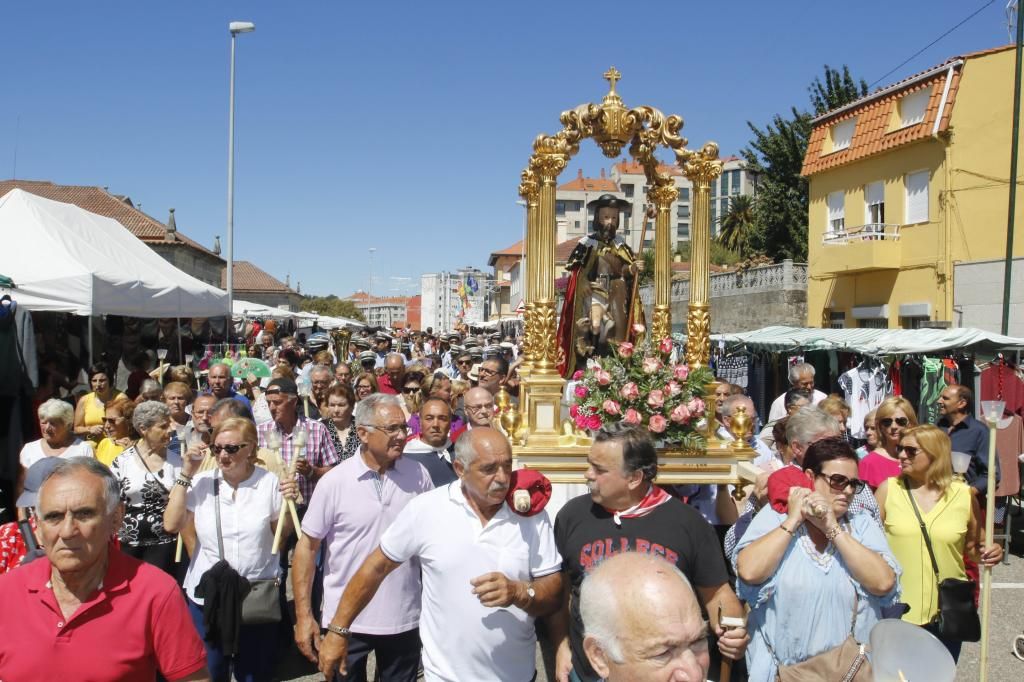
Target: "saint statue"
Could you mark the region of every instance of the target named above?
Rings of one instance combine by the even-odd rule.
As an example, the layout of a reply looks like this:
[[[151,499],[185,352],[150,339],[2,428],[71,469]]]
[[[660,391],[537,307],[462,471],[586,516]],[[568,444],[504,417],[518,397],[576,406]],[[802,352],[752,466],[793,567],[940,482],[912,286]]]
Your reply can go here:
[[[567,265],[570,275],[558,326],[559,370],[563,377],[570,377],[575,370],[583,368],[587,358],[595,356],[603,357],[612,353],[616,344],[631,340],[631,325],[642,320],[642,310],[638,295],[638,274],[642,264],[624,240],[617,235],[621,213],[630,203],[611,194],[604,194],[587,205],[593,209],[594,220],[591,233],[580,240],[569,257]]]

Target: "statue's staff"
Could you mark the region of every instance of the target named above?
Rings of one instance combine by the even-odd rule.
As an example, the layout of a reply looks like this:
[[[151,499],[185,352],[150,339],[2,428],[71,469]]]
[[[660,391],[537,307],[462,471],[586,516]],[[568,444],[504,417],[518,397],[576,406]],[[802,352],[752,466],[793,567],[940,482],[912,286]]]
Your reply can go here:
[[[644,245],[649,221],[655,218],[655,211],[657,210],[650,206],[647,210],[642,226],[638,251],[638,265],[629,299],[628,316],[628,322],[624,337],[627,341],[631,338],[634,321],[634,312],[640,288],[640,274],[644,261]]]

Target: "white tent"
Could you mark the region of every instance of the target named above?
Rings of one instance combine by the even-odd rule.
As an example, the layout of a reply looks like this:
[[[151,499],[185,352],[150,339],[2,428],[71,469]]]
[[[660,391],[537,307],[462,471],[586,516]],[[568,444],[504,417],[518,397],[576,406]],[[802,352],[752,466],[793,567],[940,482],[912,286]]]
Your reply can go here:
[[[306,312],[293,312],[243,300],[235,299],[233,303],[233,316],[235,320],[258,318],[281,320],[293,319],[302,322],[311,324],[315,320],[318,326],[326,331],[344,327],[361,328],[367,326],[363,323],[349,318],[332,317]]]
[[[194,278],[171,265],[115,220],[94,214],[74,205],[49,200],[16,188],[0,199],[0,238],[4,246],[0,250],[0,270],[16,282],[20,304],[31,310],[65,312],[81,315],[111,314],[145,318],[166,317],[213,317],[227,315],[227,293]]]

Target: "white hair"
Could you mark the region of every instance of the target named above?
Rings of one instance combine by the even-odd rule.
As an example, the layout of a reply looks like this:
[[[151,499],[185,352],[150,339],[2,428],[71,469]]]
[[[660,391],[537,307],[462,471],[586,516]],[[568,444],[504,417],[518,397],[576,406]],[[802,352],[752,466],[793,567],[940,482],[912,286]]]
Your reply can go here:
[[[792,365],[788,373],[788,377],[791,384],[794,385],[798,382],[801,375],[808,373],[813,377],[816,372],[814,366],[805,362]]]
[[[402,402],[397,395],[374,393],[356,403],[354,417],[356,426],[377,426],[374,422],[377,413],[380,408],[387,406],[391,406],[401,410],[402,408]]]
[[[752,418],[756,417],[752,399],[744,394],[734,394],[726,398],[723,402],[721,410],[722,416],[731,417],[737,405],[742,404],[752,408],[748,410],[748,415]]]
[[[55,399],[49,399],[40,405],[37,411],[38,419],[53,422],[59,422],[66,426],[72,425],[74,421],[74,410],[66,401]]]
[[[132,424],[136,431],[140,433],[149,429],[156,424],[166,419],[170,419],[170,410],[164,403],[153,400],[141,402],[135,409],[132,416]]]
[[[797,442],[806,446],[812,442],[814,438],[824,433],[831,436],[837,435],[841,432],[839,425],[835,418],[816,407],[807,406],[800,409],[788,418],[786,425],[786,437],[789,443]]]
[[[52,478],[68,476],[83,470],[102,479],[104,486],[104,500],[106,513],[111,515],[121,501],[121,484],[108,467],[93,457],[76,456],[61,459],[44,479],[43,484]]]
[[[579,607],[584,629],[584,636],[593,638],[610,659],[619,664],[625,661],[619,639],[618,624],[622,618],[618,598],[621,588],[614,583],[619,576],[605,566],[614,561],[614,557],[601,563],[585,577],[580,589]],[[684,574],[672,563],[659,557],[630,552],[616,556],[632,556],[651,561],[652,568],[669,569],[692,591],[691,584]],[[637,580],[642,580],[650,572],[642,571]]]

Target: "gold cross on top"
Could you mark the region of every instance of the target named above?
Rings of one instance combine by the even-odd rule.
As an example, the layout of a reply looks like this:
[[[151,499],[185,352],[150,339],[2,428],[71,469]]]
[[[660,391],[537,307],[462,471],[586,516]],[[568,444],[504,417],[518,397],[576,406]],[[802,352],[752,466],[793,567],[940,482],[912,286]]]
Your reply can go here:
[[[610,92],[615,93],[616,82],[621,79],[621,73],[613,66],[603,74],[603,78],[607,80],[610,84]]]

